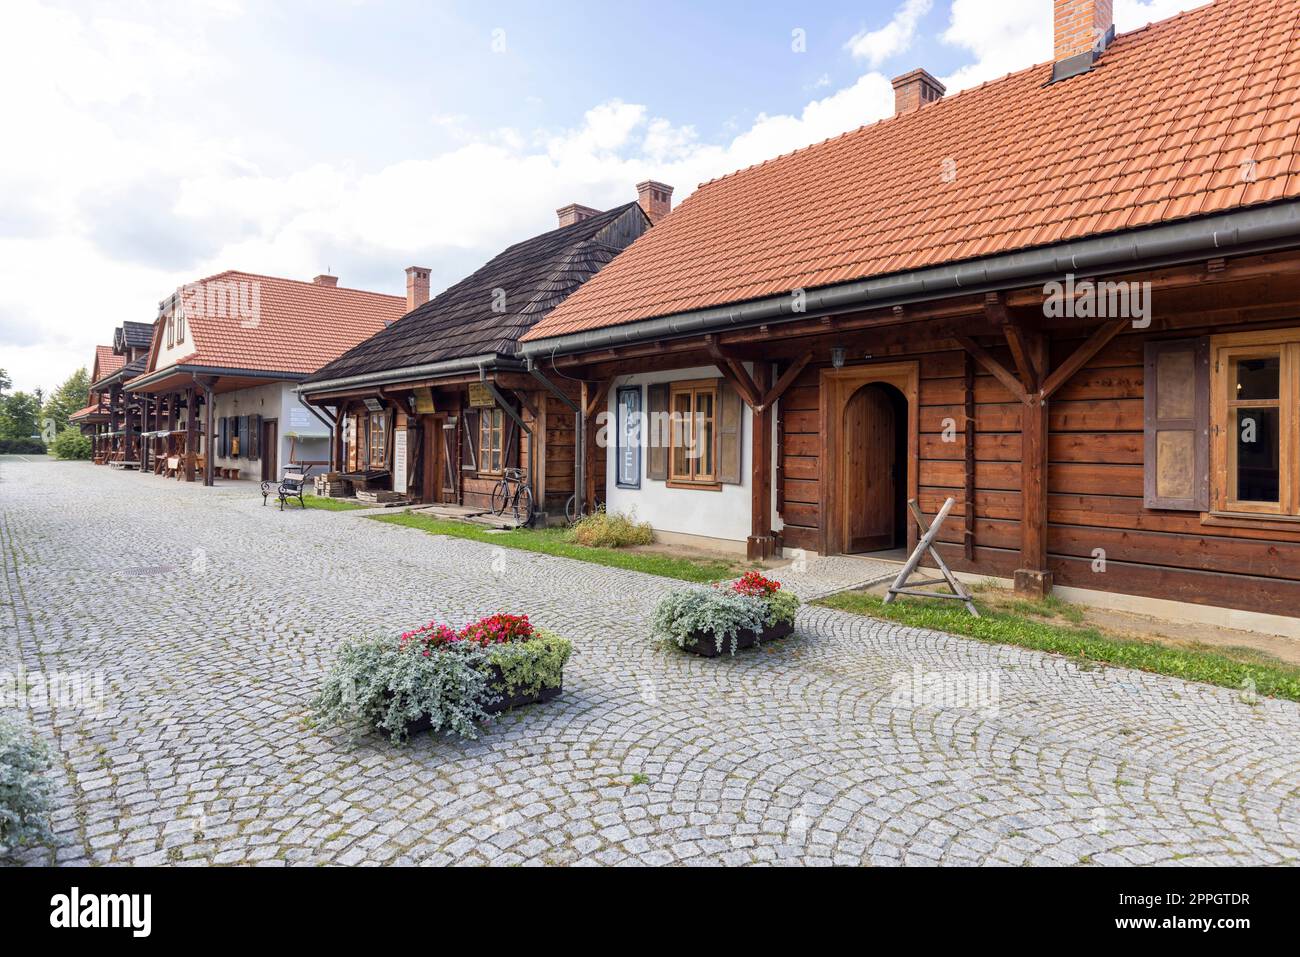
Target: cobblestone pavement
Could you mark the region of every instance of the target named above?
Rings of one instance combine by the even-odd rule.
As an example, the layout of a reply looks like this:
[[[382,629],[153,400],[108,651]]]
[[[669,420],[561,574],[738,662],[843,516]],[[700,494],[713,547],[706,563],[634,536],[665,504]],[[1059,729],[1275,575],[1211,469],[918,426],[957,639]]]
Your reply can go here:
[[[344,513],[267,509],[245,488],[210,489],[92,466],[2,460],[0,464],[0,543],[4,576],[0,670],[105,672],[103,712],[29,709],[27,717],[62,754],[56,850],[27,852],[28,862],[165,863],[692,863],[995,864],[1294,863],[1300,854],[1300,708],[1282,701],[1249,702],[1236,692],[1120,669],[1084,670],[1058,657],[914,630],[819,608],[802,610],[795,637],[733,659],[705,660],[653,648],[644,627],[654,601],[674,584],[644,575],[433,536]],[[521,610],[576,641],[560,699],[508,715],[474,743],[424,735],[402,749],[371,737],[354,745],[304,726],[308,701],[338,639],[442,617],[458,622],[496,610]]]

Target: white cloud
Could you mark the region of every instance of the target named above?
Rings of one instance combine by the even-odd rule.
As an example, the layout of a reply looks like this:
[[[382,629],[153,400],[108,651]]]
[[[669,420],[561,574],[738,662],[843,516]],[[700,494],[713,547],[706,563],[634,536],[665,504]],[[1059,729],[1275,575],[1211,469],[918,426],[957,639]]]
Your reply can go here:
[[[932,6],[932,0],[906,0],[886,26],[873,31],[862,31],[849,40],[846,46],[855,57],[866,60],[870,67],[876,68],[892,57],[908,50],[914,38],[919,21],[929,12]]]
[[[1052,5],[1044,0],[998,0],[996,16],[990,16],[988,0],[953,0],[949,23],[941,38],[944,42],[966,50],[974,56],[974,61],[942,78],[950,94],[1051,59],[1053,26]],[[1210,0],[1116,0],[1114,14],[1117,31],[1122,33],[1202,5]]]
[[[594,103],[569,130],[477,129],[447,101],[424,116],[446,134],[446,148],[367,169],[341,160],[271,167],[243,138],[255,133],[195,114],[193,85],[230,75],[237,67],[203,42],[205,21],[240,16],[233,4],[178,5],[175,13],[141,25],[126,15],[94,18],[51,9],[33,0],[10,0],[0,44],[0,89],[22,93],[0,97],[0,129],[26,149],[8,151],[0,162],[0,358],[18,388],[51,387],[90,357],[123,320],[152,320],[158,300],[183,282],[229,267],[306,279],[330,266],[344,284],[401,292],[403,267],[416,263],[432,266],[434,283],[450,284],[507,244],[554,225],[554,208],[573,202],[604,208],[634,199],[633,184],[650,177],[675,185],[678,202],[702,182],[875,121],[892,113],[893,92],[887,76],[873,70],[787,114],[764,114],[709,142],[692,125],[656,115],[645,105],[612,99]],[[946,80],[952,90],[1050,58],[1050,5],[1043,0],[1002,0],[997,18],[989,16],[985,0],[954,0],[944,40],[968,52],[971,62]],[[929,3],[908,2],[890,23],[898,32],[862,48],[866,61],[908,42]],[[1179,0],[1119,0],[1117,15],[1122,30],[1169,14]]]

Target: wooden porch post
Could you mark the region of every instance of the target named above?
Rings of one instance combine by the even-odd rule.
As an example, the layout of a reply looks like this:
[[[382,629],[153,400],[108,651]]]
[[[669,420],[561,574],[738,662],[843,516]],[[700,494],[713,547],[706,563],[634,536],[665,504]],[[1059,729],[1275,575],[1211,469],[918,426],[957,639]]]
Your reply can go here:
[[[214,445],[213,441],[214,419],[214,396],[211,383],[206,383],[204,387],[205,420],[204,435],[204,485],[210,487],[214,485]]]
[[[1047,566],[1047,537],[1048,401],[1039,392],[1027,394],[1022,403],[1022,491],[1020,567],[1014,571],[1015,592],[1035,598],[1045,597],[1052,590],[1052,575]]]
[[[597,467],[598,469],[596,440],[598,431],[595,417],[604,408],[613,379],[606,379],[594,385],[584,382],[581,385],[580,403],[583,410],[582,420],[583,434],[583,465],[582,469],[584,505],[594,512],[596,504]]]
[[[197,409],[196,388],[192,385],[186,388],[186,437],[184,469],[185,481],[191,482],[195,480],[197,436]]]
[[[121,392],[120,385],[115,383],[111,388],[110,395],[110,410],[109,433],[117,432],[121,426]],[[116,437],[111,435],[108,438],[108,449],[110,459]]]
[[[775,542],[771,525],[771,481],[773,412],[771,405],[760,405],[752,408],[752,417],[751,534],[747,541],[747,557],[751,560],[767,559],[775,553]],[[754,364],[752,380],[758,395],[766,395],[770,382],[770,364],[758,360]]]
[[[140,393],[141,434],[138,451],[139,455],[138,461],[139,470],[142,474],[147,468],[148,445],[151,440],[146,439],[144,433],[151,430],[152,415],[151,396],[146,393]]]
[[[330,471],[343,471],[343,461],[342,440],[344,407],[342,401],[334,408],[330,450]]]

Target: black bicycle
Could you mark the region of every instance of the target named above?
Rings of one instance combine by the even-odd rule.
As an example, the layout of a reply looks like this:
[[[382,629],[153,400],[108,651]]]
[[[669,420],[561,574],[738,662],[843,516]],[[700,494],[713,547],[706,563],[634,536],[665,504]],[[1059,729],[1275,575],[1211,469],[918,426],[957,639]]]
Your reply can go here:
[[[534,505],[532,492],[527,480],[527,473],[524,469],[506,468],[499,482],[494,486],[491,496],[491,511],[500,517],[509,507],[518,526],[530,526],[534,518]]]

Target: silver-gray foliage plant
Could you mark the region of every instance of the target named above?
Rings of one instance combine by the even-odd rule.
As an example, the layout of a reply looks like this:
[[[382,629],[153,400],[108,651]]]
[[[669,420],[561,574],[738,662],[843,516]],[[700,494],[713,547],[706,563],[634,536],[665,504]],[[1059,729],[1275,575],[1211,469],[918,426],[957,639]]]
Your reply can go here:
[[[489,718],[484,706],[501,700],[490,691],[486,673],[487,655],[482,649],[467,642],[450,643],[427,657],[414,649],[402,649],[390,638],[369,638],[346,641],[339,649],[338,658],[327,675],[313,704],[318,723],[346,728],[354,738],[376,727],[397,743],[405,738],[409,724],[428,717],[434,732],[449,730],[467,738],[477,738],[477,723]]]
[[[12,721],[0,718],[0,856],[26,844],[48,842],[54,840],[49,825],[50,798],[53,787],[49,773],[52,763],[49,749],[46,743]]]
[[[652,621],[652,637],[671,641],[683,649],[693,642],[696,632],[707,632],[713,635],[718,653],[722,653],[724,641],[729,642],[731,655],[736,654],[739,632],[747,630],[761,632],[768,623],[769,611],[767,603],[761,598],[743,595],[730,590],[710,588],[690,588],[672,591],[657,604]]]

